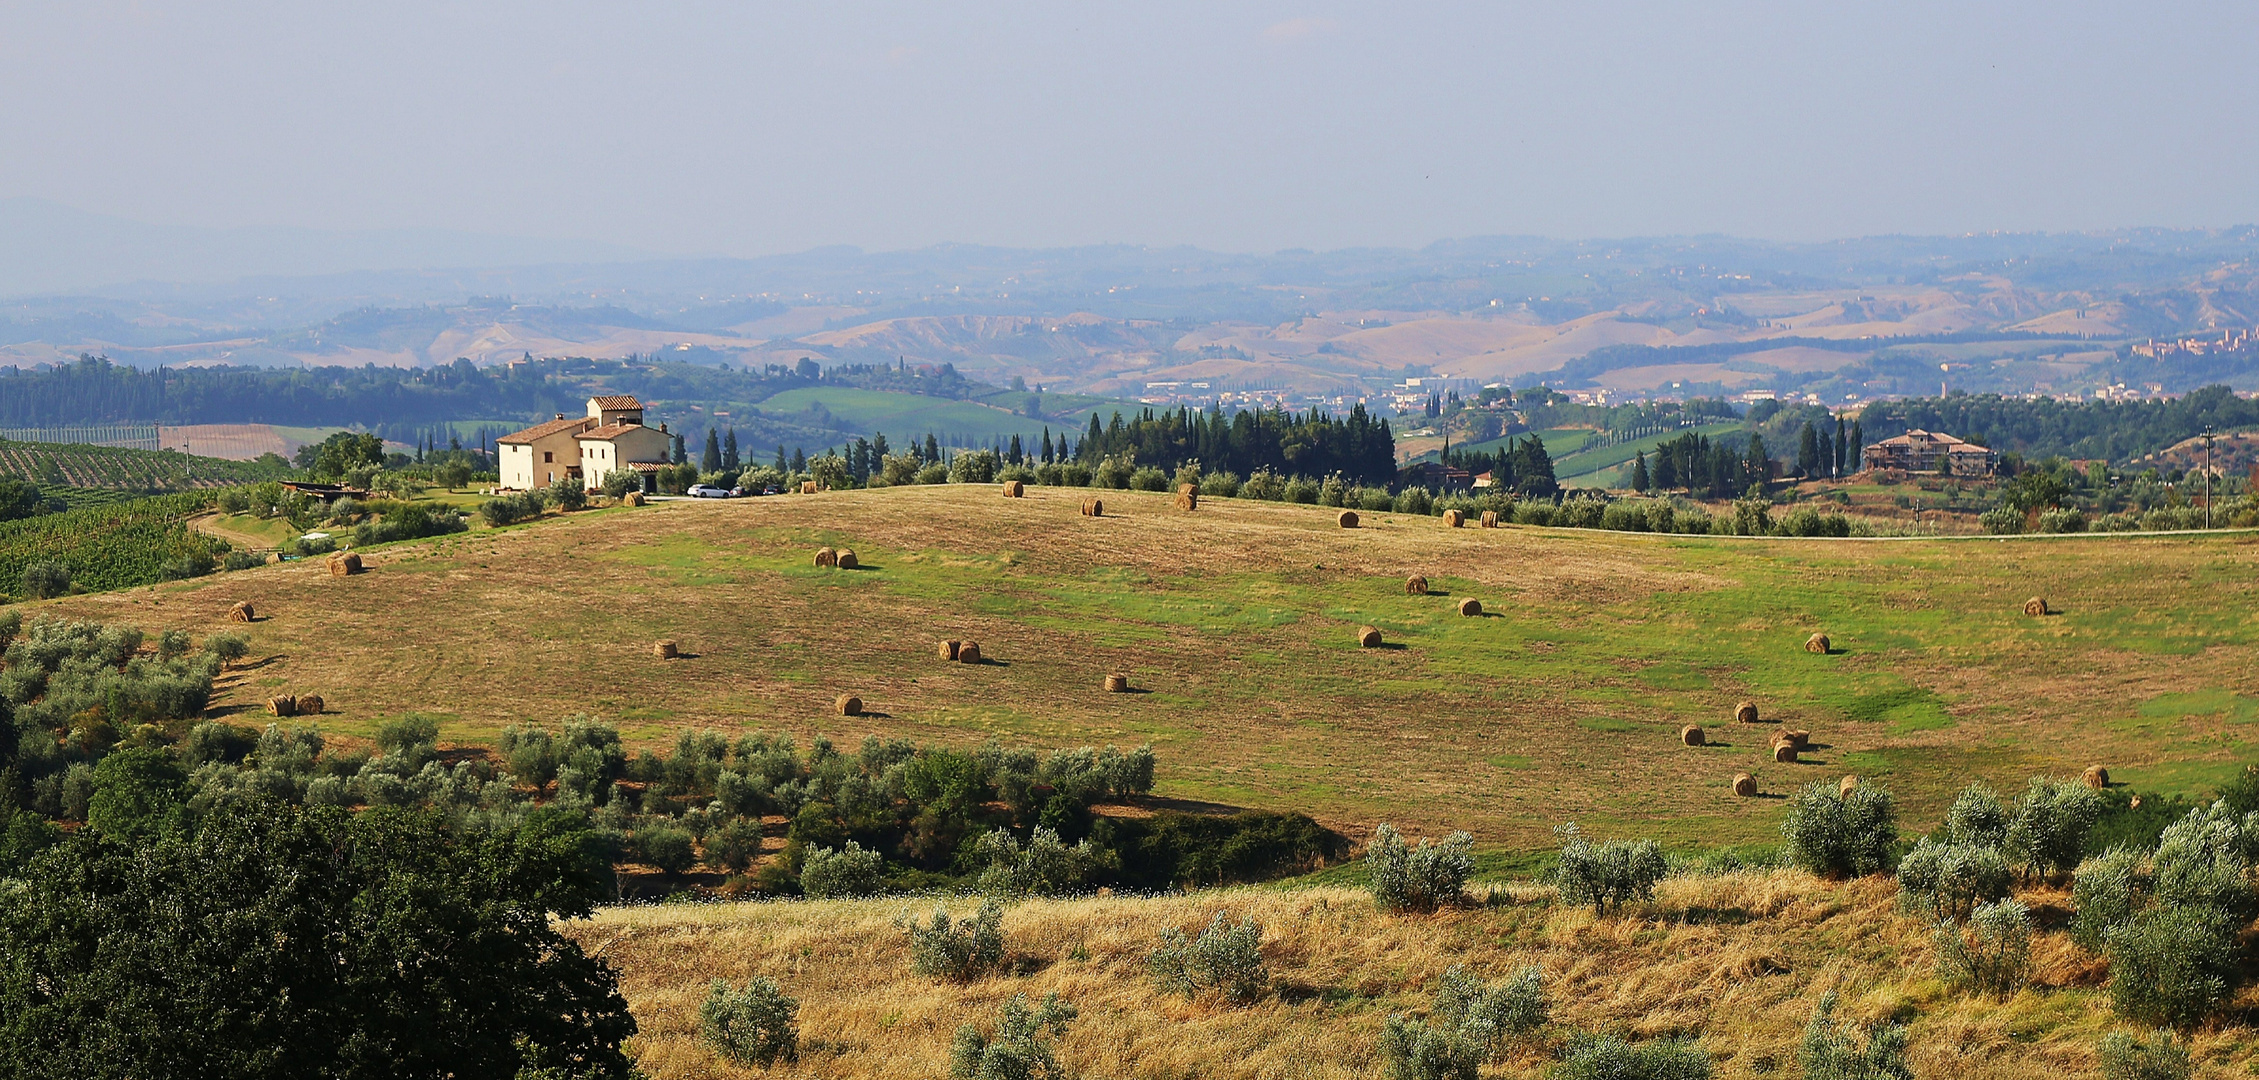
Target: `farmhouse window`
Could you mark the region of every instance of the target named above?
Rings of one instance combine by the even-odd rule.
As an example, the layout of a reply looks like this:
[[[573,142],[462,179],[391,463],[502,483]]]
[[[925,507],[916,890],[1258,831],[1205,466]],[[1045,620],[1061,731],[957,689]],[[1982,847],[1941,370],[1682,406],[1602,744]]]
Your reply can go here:
[[[545,451],[543,455],[544,463],[553,463],[554,459],[553,452],[547,452]]]

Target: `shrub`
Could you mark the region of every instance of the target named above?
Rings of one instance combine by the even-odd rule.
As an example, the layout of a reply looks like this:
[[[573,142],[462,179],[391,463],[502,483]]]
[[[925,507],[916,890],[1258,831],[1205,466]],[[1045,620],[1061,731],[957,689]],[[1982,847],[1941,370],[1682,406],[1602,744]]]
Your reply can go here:
[[[2114,1011],[2132,1021],[2160,1026],[2189,1027],[2201,1021],[2225,1004],[2231,994],[2238,960],[2235,944],[2237,922],[2217,910],[2200,907],[2158,907],[2141,913],[2107,931],[2105,951],[2110,963],[2110,992]]]
[[[2005,507],[2001,507],[1979,514],[1979,522],[1986,532],[1995,535],[2013,535],[2022,533],[2025,519],[2023,512]]]
[[[1903,1025],[1885,1024],[1867,1029],[1862,1040],[1833,1016],[1838,997],[1831,991],[1824,995],[1805,1031],[1798,1058],[1805,1080],[1914,1080],[1914,1074],[1905,1059],[1908,1033]]]
[[[1395,506],[1395,498],[1385,488],[1377,487],[1358,486],[1350,489],[1344,499],[1344,507],[1374,512],[1385,512],[1393,510]]]
[[[1598,529],[1602,527],[1606,506],[1598,499],[1579,497],[1565,500],[1559,506],[1554,524],[1573,528]]]
[[[909,454],[887,454],[881,460],[873,486],[898,486],[916,483],[920,465],[917,458]]]
[[[2084,513],[2079,510],[2070,508],[2058,508],[2044,511],[2038,517],[2037,530],[2042,533],[2061,534],[2088,532],[2088,523]]]
[[[787,995],[776,981],[760,975],[749,979],[742,990],[734,990],[725,979],[715,979],[699,1013],[699,1039],[722,1058],[737,1064],[767,1067],[778,1061],[798,1060],[797,999]]]
[[[2193,1063],[2187,1046],[2171,1030],[2160,1030],[2147,1038],[2137,1038],[2116,1031],[2102,1039],[2098,1054],[2103,1080],[2189,1080],[2193,1075]]]
[[[578,477],[564,476],[543,490],[542,497],[550,505],[561,511],[578,511],[586,505],[587,498],[583,482]]]
[[[2006,899],[1977,905],[1971,912],[1966,929],[1948,920],[1940,922],[1933,934],[1939,974],[1947,983],[2005,997],[2022,988],[2029,974],[2032,926],[2029,909],[2016,899]]]
[[[1002,965],[1005,947],[1000,925],[1003,908],[993,900],[985,900],[974,915],[953,922],[945,907],[936,907],[931,923],[922,925],[915,916],[898,916],[897,925],[902,927],[909,939],[914,970],[919,974],[966,982]]]
[[[204,721],[194,726],[180,745],[180,754],[183,764],[191,768],[211,762],[238,764],[257,746],[258,737],[255,732],[218,721]]]
[[[1677,512],[1672,503],[1664,500],[1656,500],[1646,503],[1644,510],[1647,531],[1658,533],[1670,533],[1675,531]]]
[[[37,600],[49,599],[69,594],[72,576],[67,566],[56,562],[36,562],[25,566],[20,577],[21,593],[27,598]]]
[[[1193,997],[1205,991],[1217,991],[1232,1004],[1247,1004],[1257,999],[1269,986],[1269,973],[1260,952],[1262,927],[1251,919],[1233,926],[1220,911],[1195,940],[1174,927],[1160,931],[1160,943],[1148,956],[1148,968],[1161,990]]]
[[[1305,477],[1296,476],[1285,483],[1282,494],[1284,501],[1299,504],[1317,504],[1320,499],[1320,487],[1318,483]]]
[[[1410,846],[1392,826],[1384,823],[1377,827],[1366,857],[1371,890],[1379,906],[1385,910],[1427,912],[1460,899],[1466,880],[1473,874],[1472,837],[1463,831],[1455,831],[1438,844],[1423,838],[1416,849]]]
[[[2150,887],[2141,852],[2125,847],[2115,847],[2106,853],[2086,860],[2075,873],[2072,897],[2076,911],[2070,925],[2071,938],[2084,948],[2097,953],[2103,952],[2109,930],[2129,921],[2145,904]]]
[[[1668,874],[1668,865],[1658,844],[1653,840],[1611,841],[1596,845],[1574,833],[1571,826],[1571,835],[1561,850],[1555,877],[1562,901],[1573,904],[1590,904],[1596,915],[1602,915],[1630,900],[1651,900],[1656,886]]]
[[[1463,1038],[1479,1047],[1487,1059],[1498,1061],[1511,1041],[1534,1034],[1550,1021],[1550,1005],[1545,995],[1542,970],[1535,966],[1521,966],[1500,983],[1488,984],[1462,966],[1454,965],[1443,974],[1430,1021],[1455,1029]]]
[[[2104,803],[2098,794],[2079,780],[2062,780],[2034,777],[2017,803],[2007,831],[2005,848],[2031,871],[2042,876],[2068,872],[2079,864],[2088,834],[2102,813]]]
[[[248,641],[243,635],[235,633],[217,633],[206,637],[204,650],[216,657],[224,664],[231,664],[244,658],[248,653]]]
[[[1844,795],[1835,785],[1814,781],[1791,799],[1781,827],[1784,839],[1783,859],[1820,876],[1862,876],[1882,871],[1897,840],[1894,806],[1888,789],[1878,784],[1862,783]]]
[[[159,568],[160,575],[167,580],[183,580],[210,574],[215,568],[214,560],[208,552],[199,550],[188,552],[165,561]]]
[[[1031,1007],[1024,994],[1016,994],[1002,1006],[990,1032],[984,1035],[974,1024],[959,1027],[951,1048],[951,1076],[956,1080],[1055,1080],[1066,1075],[1056,1056],[1056,1044],[1078,1012],[1054,993],[1045,996],[1040,1006]]]
[[[1097,874],[1118,867],[1118,857],[1109,849],[1093,846],[1088,838],[1071,847],[1065,844],[1056,829],[1040,825],[1034,828],[1028,842],[1023,846],[1010,831],[998,827],[975,842],[974,857],[986,866],[978,881],[982,891],[996,896],[1054,896],[1080,890]]]
[[[1068,461],[1060,464],[1060,482],[1067,486],[1088,487],[1093,484],[1094,474],[1090,466],[1080,461]]]
[[[2153,862],[2155,898],[2161,905],[2211,907],[2241,922],[2250,919],[2259,907],[2249,883],[2253,844],[2259,841],[2259,822],[2251,815],[2237,815],[2223,800],[2192,812],[2163,831]]]
[[[1319,504],[1330,507],[1346,507],[1351,487],[1346,479],[1338,472],[1325,476],[1320,483],[1317,500]]]
[[[1131,474],[1128,485],[1133,490],[1152,492],[1161,492],[1169,490],[1169,477],[1158,468],[1146,466],[1135,469]]]
[[[1538,526],[1550,526],[1555,524],[1556,509],[1551,503],[1531,501],[1526,501],[1515,505],[1514,519],[1517,523]]]
[[[2005,860],[1998,849],[1965,843],[1937,843],[1923,837],[1901,860],[1897,873],[1901,887],[1900,906],[1932,919],[1965,920],[1979,903],[2003,899],[2010,894],[2010,874]]]
[[[547,731],[535,726],[508,725],[499,734],[497,746],[511,773],[520,780],[538,788],[546,786],[555,776],[560,756],[555,741]]]
[[[1731,519],[1732,534],[1744,536],[1769,536],[1773,530],[1770,517],[1771,503],[1762,497],[1746,497],[1733,502],[1734,515]]]
[[[1713,1074],[1709,1056],[1692,1040],[1665,1039],[1635,1044],[1611,1034],[1574,1036],[1566,1047],[1561,1061],[1546,1073],[1551,1080],[1707,1080]]]
[[[1712,517],[1706,510],[1697,507],[1678,512],[1675,516],[1675,531],[1682,534],[1701,535],[1709,534],[1713,531],[1714,525]]]
[[[539,494],[529,492],[499,496],[483,502],[479,508],[480,517],[490,526],[500,527],[531,519],[540,515],[545,507]]]
[[[949,478],[951,482],[958,483],[985,484],[994,482],[1001,463],[999,456],[992,450],[984,449],[957,453],[950,461]],[[844,476],[845,470],[843,466],[840,471]]]
[[[1424,487],[1410,486],[1398,493],[1393,502],[1393,510],[1400,513],[1424,515],[1429,514],[1433,501],[1432,496]]]
[[[808,854],[803,862],[799,882],[803,892],[811,898],[840,898],[872,895],[880,891],[884,870],[884,858],[878,851],[864,848],[850,839],[842,848],[818,848]]]
[[[1109,456],[1102,460],[1092,471],[1092,485],[1099,487],[1119,490],[1127,488],[1135,471],[1130,461],[1116,456]]]
[[[1243,488],[1240,478],[1233,472],[1225,470],[1203,476],[1200,481],[1200,491],[1203,496],[1228,498],[1238,496]]]
[[[1948,809],[1943,828],[1949,843],[1998,848],[2006,842],[2011,814],[1993,789],[1983,783],[1974,783],[1963,789]]]
[[[419,748],[435,746],[439,731],[437,719],[422,714],[410,713],[400,717],[380,722],[375,737],[375,743],[387,754],[413,755]]]
[[[1425,1022],[1400,1015],[1391,1015],[1387,1020],[1378,1049],[1389,1080],[1476,1080],[1480,1064],[1486,1055],[1485,1049],[1447,1024]]]
[[[265,564],[267,560],[265,555],[250,551],[230,551],[222,561],[221,566],[229,572],[256,568]]]
[[[670,826],[650,826],[638,830],[634,836],[635,849],[642,860],[669,875],[677,875],[687,870],[695,863],[694,838],[685,830]]]
[[[1197,460],[1182,463],[1176,470],[1165,490],[1177,490],[1188,484],[1200,491],[1203,481],[1203,474],[1201,466]]]
[[[1286,497],[1286,484],[1279,474],[1267,466],[1253,471],[1239,490],[1242,497],[1272,501],[1283,501]]]
[[[919,468],[913,477],[913,482],[920,485],[936,485],[948,482],[949,470],[947,466],[939,463],[932,463]]]
[[[716,827],[705,836],[703,858],[707,864],[730,873],[743,873],[759,858],[762,846],[762,831],[759,823],[741,818],[733,818]]]

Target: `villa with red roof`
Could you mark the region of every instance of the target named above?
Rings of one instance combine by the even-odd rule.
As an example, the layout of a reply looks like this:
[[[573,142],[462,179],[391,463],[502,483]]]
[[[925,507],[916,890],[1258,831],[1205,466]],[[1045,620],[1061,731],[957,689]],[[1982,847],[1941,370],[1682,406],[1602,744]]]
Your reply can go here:
[[[599,490],[610,472],[625,469],[640,474],[642,491],[655,490],[655,471],[668,463],[673,440],[663,424],[655,428],[643,425],[643,406],[633,395],[607,395],[588,398],[585,417],[558,417],[496,440],[501,486],[519,491],[551,486],[562,479],[578,479],[587,491]]]

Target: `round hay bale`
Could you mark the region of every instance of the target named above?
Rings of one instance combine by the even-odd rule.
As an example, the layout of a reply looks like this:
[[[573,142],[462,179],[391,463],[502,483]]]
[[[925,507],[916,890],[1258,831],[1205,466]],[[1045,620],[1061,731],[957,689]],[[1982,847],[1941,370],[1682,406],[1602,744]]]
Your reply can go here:
[[[2036,617],[2048,614],[2048,608],[2045,599],[2040,597],[2034,597],[2027,600],[2024,604],[2023,610],[2026,615]]]
[[[270,698],[268,705],[271,715],[278,717],[289,717],[297,715],[298,709],[297,700],[294,695],[284,694]]]
[[[2110,783],[2109,773],[2105,767],[2098,765],[2091,765],[2085,769],[2082,775],[2082,779],[2086,786],[2096,789],[2106,789]]]
[[[1346,529],[1359,528],[1359,518],[1357,512],[1344,509],[1337,515],[1337,522],[1340,527]]]
[[[1809,749],[1810,731],[1800,729],[1785,729],[1778,732],[1773,741],[1795,746],[1798,750]]]
[[[227,616],[229,621],[247,623],[254,621],[255,615],[253,605],[246,601],[237,601],[230,609]]]
[[[801,489],[801,494],[814,494],[818,493],[818,487],[815,481],[810,480],[802,482]]]
[[[836,567],[838,562],[837,551],[827,546],[818,549],[814,556],[814,565],[819,568],[829,568]]]
[[[1797,763],[1799,750],[1795,745],[1784,741],[1776,744],[1773,749],[1773,758],[1776,763]]]
[[[863,702],[858,696],[842,694],[836,698],[835,705],[840,715],[853,717],[863,715]]]
[[[967,641],[960,644],[955,658],[961,664],[979,664],[982,660],[980,648],[975,642]]]
[[[1357,633],[1357,642],[1360,648],[1379,648],[1383,643],[1381,632],[1375,627],[1368,625],[1360,627]]]
[[[1846,798],[1859,787],[1859,779],[1854,775],[1846,775],[1840,780],[1838,789],[1839,799]]]
[[[1485,510],[1480,517],[1479,522],[1480,528],[1493,529],[1498,527],[1498,514],[1494,511]]]
[[[647,500],[641,491],[628,491],[623,497],[622,501],[624,505],[631,507],[639,507],[645,505]]]
[[[1104,686],[1107,693],[1127,693],[1130,689],[1130,683],[1127,675],[1123,673],[1113,673],[1105,677]]]
[[[297,712],[301,715],[321,715],[324,711],[325,703],[322,697],[315,695],[303,695],[297,697],[296,704]]]
[[[1195,486],[1188,484],[1181,487],[1175,498],[1176,508],[1183,511],[1198,511],[1198,490]]]
[[[1683,744],[1690,747],[1700,747],[1706,745],[1706,734],[1700,726],[1689,725],[1682,728],[1681,735]]]
[[[1832,647],[1829,637],[1823,633],[1815,633],[1809,637],[1805,645],[1806,652],[1824,655],[1830,653]]]
[[[677,642],[671,639],[657,641],[652,648],[653,655],[660,659],[674,659],[679,657],[680,653]]]
[[[1455,508],[1446,510],[1441,517],[1448,528],[1460,528],[1464,526],[1465,516],[1463,512]]]
[[[1734,795],[1740,797],[1754,797],[1758,792],[1758,786],[1755,780],[1751,775],[1745,773],[1735,774],[1731,782],[1731,790]]]
[[[1010,480],[1003,483],[1003,493],[1006,498],[1024,498],[1024,485],[1022,481],[1016,480]]]
[[[346,552],[332,557],[328,560],[328,569],[331,576],[347,576],[363,572],[364,566],[358,553]]]
[[[1753,701],[1742,701],[1737,706],[1734,714],[1737,721],[1744,723],[1760,723],[1758,709]]]
[[[1458,613],[1464,617],[1479,617],[1482,613],[1482,607],[1477,599],[1470,597],[1461,600],[1458,606]]]
[[[853,570],[859,568],[859,561],[855,552],[851,549],[843,548],[837,552],[835,562],[836,568],[843,570]]]
[[[1429,587],[1427,579],[1420,575],[1413,575],[1406,580],[1405,589],[1407,595],[1427,595]]]
[[[939,658],[950,661],[956,661],[962,644],[959,640],[941,640],[938,644],[937,654]]]
[[[1082,506],[1082,512],[1084,516],[1093,517],[1103,517],[1103,503],[1101,499],[1093,497],[1085,500]]]

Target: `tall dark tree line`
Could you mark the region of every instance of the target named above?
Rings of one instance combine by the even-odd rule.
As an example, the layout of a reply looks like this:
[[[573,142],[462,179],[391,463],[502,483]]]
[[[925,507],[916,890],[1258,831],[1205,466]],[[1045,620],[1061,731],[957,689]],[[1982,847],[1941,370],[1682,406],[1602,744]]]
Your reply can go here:
[[[1354,481],[1377,485],[1393,484],[1396,476],[1394,437],[1387,420],[1373,418],[1361,404],[1339,418],[1318,410],[1299,414],[1276,408],[1225,413],[1216,408],[1202,413],[1185,407],[1172,412],[1146,409],[1131,419],[1117,413],[1103,425],[1095,412],[1073,456],[1089,464],[1110,456],[1133,455],[1137,463],[1172,470],[1193,459],[1209,470],[1229,470],[1244,475],[1266,467],[1287,475],[1323,476],[1337,472]]]

